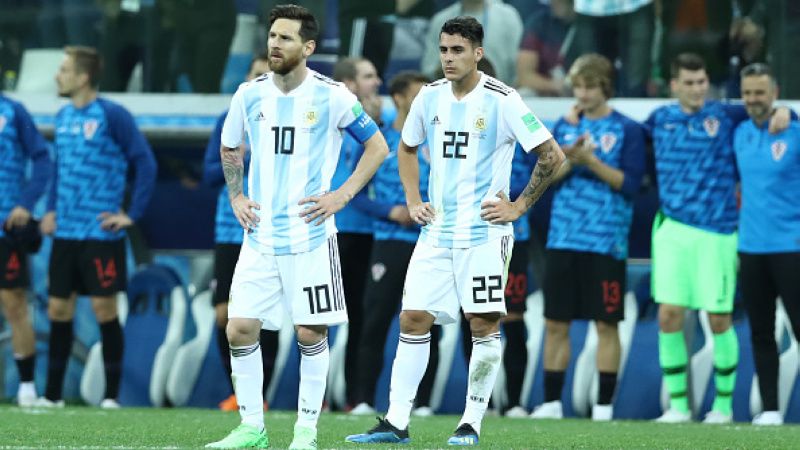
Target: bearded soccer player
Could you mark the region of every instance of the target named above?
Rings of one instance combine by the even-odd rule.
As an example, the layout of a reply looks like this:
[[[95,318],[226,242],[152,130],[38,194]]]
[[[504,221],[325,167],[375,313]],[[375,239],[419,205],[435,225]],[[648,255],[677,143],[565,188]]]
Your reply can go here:
[[[148,143],[137,127],[130,113],[118,104],[98,97],[97,89],[102,67],[102,60],[94,49],[86,47],[68,47],[56,78],[60,96],[70,98],[70,103],[60,110],[56,116],[55,145],[56,170],[48,201],[48,212],[41,221],[41,231],[54,237],[49,266],[49,296],[48,315],[51,321],[48,361],[48,376],[45,397],[39,400],[42,407],[61,407],[63,382],[73,342],[73,320],[76,295],[89,295],[100,329],[106,385],[102,408],[117,408],[123,349],[122,330],[118,319],[116,294],[125,288],[127,279],[125,241],[125,229],[141,218],[153,191],[156,177],[156,162]],[[126,210],[122,209],[126,188],[126,176],[129,166],[133,168],[134,176],[130,204]]]
[[[306,8],[282,4],[271,11],[268,47],[271,72],[242,85],[234,95],[222,132],[221,159],[233,211],[246,234],[234,274],[228,306],[227,334],[230,344],[232,375],[242,423],[222,440],[206,445],[211,448],[268,447],[262,404],[263,373],[258,339],[261,328],[278,330],[286,310],[294,324],[301,355],[298,412],[291,449],[317,449],[317,423],[321,411],[329,365],[328,326],[347,322],[347,314],[341,281],[335,224],[332,215],[343,208],[374,174],[388,153],[387,145],[375,122],[366,114],[354,95],[345,86],[307,68],[306,60],[314,51],[319,30],[316,19]],[[365,146],[365,151],[353,173],[337,190],[328,191],[340,150],[343,132],[349,133]],[[243,194],[244,156],[241,147],[246,133],[251,151],[248,181],[248,198]]]
[[[547,188],[564,159],[564,154],[549,132],[527,107],[515,90],[477,70],[477,65],[483,56],[483,28],[475,18],[462,16],[447,21],[441,28],[439,45],[441,62],[445,78],[427,85],[417,95],[404,125],[398,153],[399,169],[411,217],[423,227],[407,271],[400,320],[400,337],[392,372],[389,412],[367,433],[348,436],[347,441],[361,443],[410,443],[408,424],[418,386],[426,370],[433,323],[445,324],[455,322],[462,308],[470,323],[473,339],[473,351],[470,359],[465,411],[454,433],[448,440],[448,445],[478,445],[481,425],[501,362],[500,319],[507,314],[504,295],[507,270],[513,244],[512,222],[522,216]],[[528,184],[514,203],[508,199],[512,157],[516,140],[528,151],[536,151],[539,157]],[[429,194],[430,202],[424,202],[420,194],[417,147],[427,140],[431,150]]]

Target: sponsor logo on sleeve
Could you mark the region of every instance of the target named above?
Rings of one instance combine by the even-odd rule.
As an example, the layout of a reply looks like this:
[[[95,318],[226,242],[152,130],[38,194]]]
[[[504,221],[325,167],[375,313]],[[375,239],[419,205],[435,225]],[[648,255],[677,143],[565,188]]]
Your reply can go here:
[[[522,116],[522,120],[529,132],[533,133],[540,129],[542,126],[541,122],[530,112]]]
[[[355,118],[356,117],[360,116],[363,112],[363,108],[360,102],[356,102],[356,104],[352,107],[351,111]]]

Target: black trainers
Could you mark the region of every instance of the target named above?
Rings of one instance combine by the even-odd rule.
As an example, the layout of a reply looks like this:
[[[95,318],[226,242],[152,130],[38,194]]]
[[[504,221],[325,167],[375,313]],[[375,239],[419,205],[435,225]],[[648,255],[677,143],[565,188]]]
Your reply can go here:
[[[347,436],[345,442],[360,443],[390,443],[405,444],[410,443],[410,439],[408,429],[401,430],[395,427],[386,420],[378,417],[378,424],[366,433]]]
[[[477,446],[479,442],[478,434],[470,424],[464,423],[457,428],[452,436],[447,441],[448,445],[457,446]]]

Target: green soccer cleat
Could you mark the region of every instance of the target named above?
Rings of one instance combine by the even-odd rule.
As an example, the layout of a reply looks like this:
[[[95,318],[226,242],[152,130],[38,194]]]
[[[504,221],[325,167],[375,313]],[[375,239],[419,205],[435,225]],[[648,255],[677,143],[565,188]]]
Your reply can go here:
[[[317,450],[317,434],[316,430],[311,428],[295,425],[294,430],[294,437],[289,447],[289,450]]]
[[[250,425],[242,423],[223,439],[219,441],[210,443],[205,446],[206,448],[229,449],[241,449],[246,448],[267,449],[269,446],[269,441],[265,430],[260,431],[256,428]]]

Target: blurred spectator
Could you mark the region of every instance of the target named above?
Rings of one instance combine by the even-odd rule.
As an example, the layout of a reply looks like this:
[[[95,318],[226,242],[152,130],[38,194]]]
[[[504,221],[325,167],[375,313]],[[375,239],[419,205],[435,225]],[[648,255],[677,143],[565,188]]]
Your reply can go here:
[[[800,280],[797,276],[800,271],[800,201],[800,177],[796,176],[800,168],[800,125],[793,121],[786,131],[773,135],[769,133],[767,124],[774,110],[773,106],[778,94],[778,88],[768,66],[756,63],[743,68],[741,77],[742,95],[750,119],[739,125],[734,134],[734,148],[741,181],[742,204],[740,215],[738,244],[742,293],[750,321],[752,347],[763,409],[753,420],[753,425],[781,425],[783,421],[778,402],[779,356],[775,335],[776,311],[776,297],[781,297],[795,336],[800,335]]]
[[[669,75],[669,64],[678,54],[688,52],[699,54],[706,61],[710,82],[716,86],[721,86],[727,81],[729,74],[729,61],[732,53],[739,53],[740,49],[731,47],[728,36],[734,14],[734,0],[723,1],[707,0],[681,0],[677,1],[663,1],[659,3],[658,19],[661,25],[661,38],[658,43],[656,62],[653,73],[653,81],[657,83],[657,91],[651,91],[650,95],[669,96],[667,83]],[[738,91],[730,96],[738,97]]]
[[[219,93],[220,84],[236,26],[236,12],[233,0],[170,0],[163,2],[163,13],[169,22],[175,26],[179,63],[179,74],[184,74],[188,76],[193,92],[202,93]]]
[[[106,91],[126,91],[135,67],[140,62],[142,66],[142,91],[147,92],[163,92],[169,89],[169,60],[173,37],[164,22],[159,9],[168,0],[141,0],[137,1],[109,0],[98,0],[103,8],[103,38],[101,46],[105,64],[101,88]]]
[[[99,32],[102,15],[100,9],[94,0],[41,0],[41,8],[39,14],[37,28],[39,35],[38,46],[44,48],[59,48],[69,45],[97,46],[99,42]]]
[[[0,90],[13,90],[19,73],[19,67],[23,52],[36,31],[35,23],[39,9],[38,2],[29,0],[0,0],[0,11],[14,11],[14,14],[0,14]]]
[[[402,0],[392,1],[360,0],[340,0],[339,5],[339,25],[340,45],[339,52],[340,56],[363,57],[374,64],[380,77],[384,77],[394,37],[394,23],[395,15],[429,17],[433,12],[433,0]]]
[[[766,58],[772,68],[772,72],[780,88],[781,96],[785,98],[794,99],[800,98],[800,67],[797,63],[800,59],[800,46],[796,44],[800,36],[800,3],[796,0],[755,0],[752,7],[744,19],[735,23],[730,32],[735,43],[745,49],[755,49],[760,47],[765,37],[766,45]]]
[[[512,7],[503,3],[499,0],[461,0],[433,16],[430,23],[426,45],[426,49],[421,62],[422,71],[432,77],[440,67],[441,63],[439,59],[439,38],[442,25],[448,20],[457,16],[471,16],[475,18],[482,24],[484,31],[484,39],[482,44],[486,54],[490,56],[497,73],[496,78],[508,84],[513,84],[516,73],[517,50],[522,39],[523,25],[519,13]]]
[[[575,0],[575,10],[577,14],[575,21],[575,49],[578,55],[596,51],[614,62],[618,72],[617,91],[619,96],[636,97],[645,96],[647,82],[650,76],[651,56],[654,28],[654,11],[653,0]]]
[[[527,89],[539,96],[560,96],[566,94],[564,67],[569,67],[574,55],[567,56],[571,45],[571,38],[568,38],[570,26],[574,19],[573,0],[551,0],[549,8],[540,10],[526,21],[524,34],[517,61],[517,86],[521,89]]]

